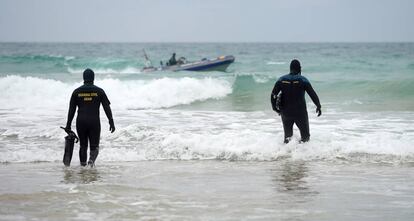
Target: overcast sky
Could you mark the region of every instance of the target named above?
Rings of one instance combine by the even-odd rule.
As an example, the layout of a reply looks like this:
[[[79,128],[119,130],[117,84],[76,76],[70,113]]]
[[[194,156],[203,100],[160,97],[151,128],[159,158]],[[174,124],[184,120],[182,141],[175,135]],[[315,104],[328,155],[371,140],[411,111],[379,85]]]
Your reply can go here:
[[[414,0],[0,0],[0,41],[59,42],[377,42],[414,41]]]

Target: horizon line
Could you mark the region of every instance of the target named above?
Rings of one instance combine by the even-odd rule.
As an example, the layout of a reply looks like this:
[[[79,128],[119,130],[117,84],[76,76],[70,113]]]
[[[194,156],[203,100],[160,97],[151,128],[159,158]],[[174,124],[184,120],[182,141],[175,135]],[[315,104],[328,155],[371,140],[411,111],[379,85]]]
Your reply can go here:
[[[241,44],[246,43],[246,44],[253,43],[281,43],[285,44],[290,43],[300,43],[298,44],[307,43],[321,43],[325,44],[334,43],[357,43],[355,44],[362,43],[414,43],[414,41],[0,41],[0,43],[81,43],[79,44],[86,43],[90,43],[103,44],[107,43],[122,44],[132,43],[153,44],[197,44],[195,43],[204,44],[209,44],[213,43],[218,44],[228,44],[237,43]]]

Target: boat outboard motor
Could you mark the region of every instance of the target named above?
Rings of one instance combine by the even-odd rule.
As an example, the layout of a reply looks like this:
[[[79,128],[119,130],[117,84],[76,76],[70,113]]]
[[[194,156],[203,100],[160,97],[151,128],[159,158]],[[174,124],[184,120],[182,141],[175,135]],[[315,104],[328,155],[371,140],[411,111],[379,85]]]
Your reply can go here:
[[[73,152],[74,144],[78,142],[78,138],[76,134],[71,130],[67,130],[66,128],[62,127],[61,128],[65,130],[65,131],[68,135],[65,138],[65,147],[64,151],[63,162],[65,166],[70,166],[71,161]]]

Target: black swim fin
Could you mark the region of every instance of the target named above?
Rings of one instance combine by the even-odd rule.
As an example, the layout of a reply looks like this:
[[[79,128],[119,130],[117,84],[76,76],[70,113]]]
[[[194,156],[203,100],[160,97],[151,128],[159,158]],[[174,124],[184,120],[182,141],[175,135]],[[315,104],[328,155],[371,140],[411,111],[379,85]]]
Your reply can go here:
[[[74,144],[76,141],[76,143],[78,142],[78,138],[76,134],[71,130],[69,130],[63,127],[60,127],[65,130],[65,131],[68,135],[65,138],[65,147],[63,159],[63,162],[65,166],[70,166],[71,161],[73,153]]]
[[[282,107],[282,92],[280,92],[277,96],[276,98],[275,107],[278,111],[280,114]]]

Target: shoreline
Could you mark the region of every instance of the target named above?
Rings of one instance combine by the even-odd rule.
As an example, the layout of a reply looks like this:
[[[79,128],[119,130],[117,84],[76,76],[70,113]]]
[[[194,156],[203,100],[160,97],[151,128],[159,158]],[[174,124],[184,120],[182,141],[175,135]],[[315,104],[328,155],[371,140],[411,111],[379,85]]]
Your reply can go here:
[[[383,165],[339,164],[327,162],[310,162],[286,160],[269,162],[185,161],[168,160],[164,161],[129,162],[98,162],[97,168],[82,168],[78,166],[66,168],[60,163],[0,164],[0,175],[2,180],[7,180],[0,187],[0,220],[6,220],[11,218],[53,220],[80,220],[93,217],[98,220],[146,220],[150,219],[189,220],[265,220],[284,219],[307,220],[375,220],[382,219],[411,220],[414,215],[414,175],[410,166],[391,167]]]

